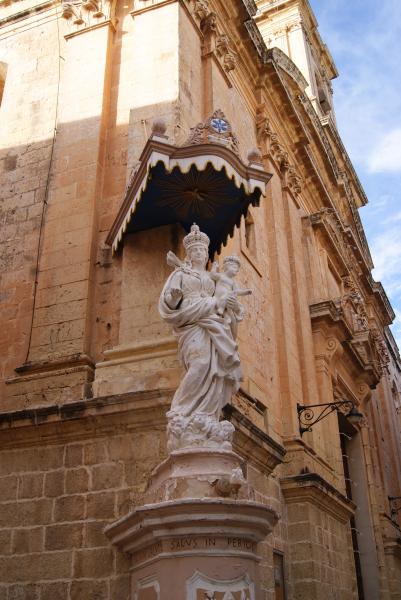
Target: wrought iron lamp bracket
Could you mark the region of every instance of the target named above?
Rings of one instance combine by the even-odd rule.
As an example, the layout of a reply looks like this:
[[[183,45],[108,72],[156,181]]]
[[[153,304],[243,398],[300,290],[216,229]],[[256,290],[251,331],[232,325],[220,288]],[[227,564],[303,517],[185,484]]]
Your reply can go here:
[[[341,401],[337,401],[330,403],[311,405],[306,406],[297,404],[297,408],[300,434],[302,437],[303,433],[312,431],[312,427],[319,422],[335,411],[339,411],[339,407],[348,407],[350,411],[354,408],[354,403],[349,400],[343,400]],[[315,409],[321,409],[319,413],[315,417]]]

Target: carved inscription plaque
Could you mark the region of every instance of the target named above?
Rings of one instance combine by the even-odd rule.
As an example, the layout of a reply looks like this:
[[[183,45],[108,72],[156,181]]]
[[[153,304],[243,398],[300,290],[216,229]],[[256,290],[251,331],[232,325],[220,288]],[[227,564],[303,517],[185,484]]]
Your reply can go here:
[[[135,564],[140,564],[148,561],[162,554],[163,556],[170,555],[201,552],[203,554],[209,551],[223,551],[229,554],[233,553],[238,554],[250,553],[254,554],[256,551],[256,543],[246,538],[238,537],[222,536],[222,537],[190,535],[183,537],[166,538],[138,551],[133,555]]]

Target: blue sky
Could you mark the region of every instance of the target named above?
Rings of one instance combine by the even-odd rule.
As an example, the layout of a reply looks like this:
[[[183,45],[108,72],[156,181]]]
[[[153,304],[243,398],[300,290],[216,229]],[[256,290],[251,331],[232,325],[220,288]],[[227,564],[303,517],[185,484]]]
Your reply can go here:
[[[335,110],[339,131],[369,200],[368,205],[360,210],[375,266],[373,273],[375,279],[382,282],[397,315],[392,330],[400,348],[401,344],[401,54],[400,50],[401,30],[401,0],[309,0],[318,20],[321,37],[331,52],[340,76],[333,81]]]

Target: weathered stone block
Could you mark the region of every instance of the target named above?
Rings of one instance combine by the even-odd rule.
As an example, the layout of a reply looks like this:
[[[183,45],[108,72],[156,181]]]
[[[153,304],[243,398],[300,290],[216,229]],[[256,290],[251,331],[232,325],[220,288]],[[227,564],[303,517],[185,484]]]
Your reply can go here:
[[[55,521],[63,522],[64,521],[73,521],[82,520],[85,516],[86,504],[84,495],[74,495],[70,496],[65,496],[55,499],[54,516]]]
[[[40,554],[22,554],[15,557],[4,557],[0,558],[0,580],[8,583],[27,582],[54,579],[65,579],[70,578],[72,566],[72,552],[48,552]]]
[[[87,547],[95,547],[108,546],[109,543],[108,540],[104,534],[104,529],[108,522],[106,521],[88,521],[85,525],[84,541],[83,545]]]
[[[0,527],[15,527],[36,526],[50,522],[52,517],[52,501],[49,499],[38,499],[36,500],[22,500],[17,503],[11,503],[3,504],[0,513]]]
[[[84,492],[88,491],[89,485],[89,475],[88,471],[84,468],[79,468],[66,471],[65,486],[65,490],[67,494],[72,494],[77,493]]]
[[[83,461],[83,446],[79,444],[73,444],[66,447],[65,458],[64,462],[66,467],[70,468],[82,465]]]
[[[70,548],[78,548],[82,545],[83,535],[83,529],[84,525],[80,523],[81,524],[67,524],[50,526],[46,527],[45,534],[45,550],[60,550]]]
[[[40,528],[26,529],[17,529],[13,531],[12,548],[13,554],[26,554],[34,552],[41,552],[43,549],[44,530],[41,526]]]
[[[18,486],[18,478],[14,475],[9,475],[11,476],[0,478],[0,502],[16,499]]]
[[[107,461],[107,449],[105,441],[94,441],[90,444],[84,446],[84,463],[89,465],[94,464],[103,463]]]
[[[39,600],[40,596],[40,585],[30,584],[32,585],[14,585],[9,587],[8,592],[8,596],[4,596],[4,600],[7,598],[9,600]]]
[[[130,575],[121,575],[121,576],[111,579],[110,586],[110,595],[112,600],[116,600],[119,599],[124,600],[128,600],[130,593]]]
[[[69,600],[69,582],[56,582],[52,583],[40,583],[40,600]]]
[[[90,579],[103,578],[109,576],[113,570],[113,551],[108,548],[103,548],[99,549],[89,549],[79,550],[75,553],[74,566],[74,578],[85,578]]]
[[[11,553],[11,546],[12,530],[10,529],[8,530],[0,530],[0,555],[6,555]]]
[[[112,519],[115,515],[115,504],[116,496],[114,492],[101,492],[97,493],[92,493],[87,495],[87,519]]]
[[[98,490],[122,487],[123,482],[124,470],[122,465],[118,463],[110,463],[96,466],[92,468],[92,490]]]
[[[64,486],[65,472],[62,470],[49,472],[45,474],[44,489],[44,495],[49,497],[53,497],[62,496],[64,493]]]
[[[41,473],[37,474],[30,474],[24,475],[20,477],[18,495],[19,498],[32,498],[39,497],[43,495],[43,485],[44,475]]]
[[[81,600],[84,598],[90,598],[94,600],[108,600],[109,597],[108,592],[108,587],[107,582],[104,581],[88,580],[84,581],[73,581],[71,585],[70,596],[70,600]]]

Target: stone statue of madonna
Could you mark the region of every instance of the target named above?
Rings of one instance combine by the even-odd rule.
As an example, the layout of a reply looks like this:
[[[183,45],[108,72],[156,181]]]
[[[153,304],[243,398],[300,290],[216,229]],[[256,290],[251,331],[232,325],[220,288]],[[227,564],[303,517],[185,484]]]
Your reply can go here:
[[[217,447],[231,449],[231,441],[234,429],[230,422],[225,421],[219,422],[222,407],[231,400],[231,395],[238,390],[241,379],[240,359],[238,354],[236,341],[237,321],[242,320],[243,312],[235,291],[228,292],[223,299],[215,296],[215,281],[212,273],[207,271],[209,237],[194,224],[189,234],[185,236],[183,242],[186,253],[186,259],[183,263],[170,252],[167,258],[172,258],[176,268],[169,277],[162,291],[159,303],[159,309],[162,319],[169,323],[178,339],[178,349],[180,358],[185,369],[185,374],[174,396],[168,416],[168,447],[170,451],[184,447],[192,446]]]

